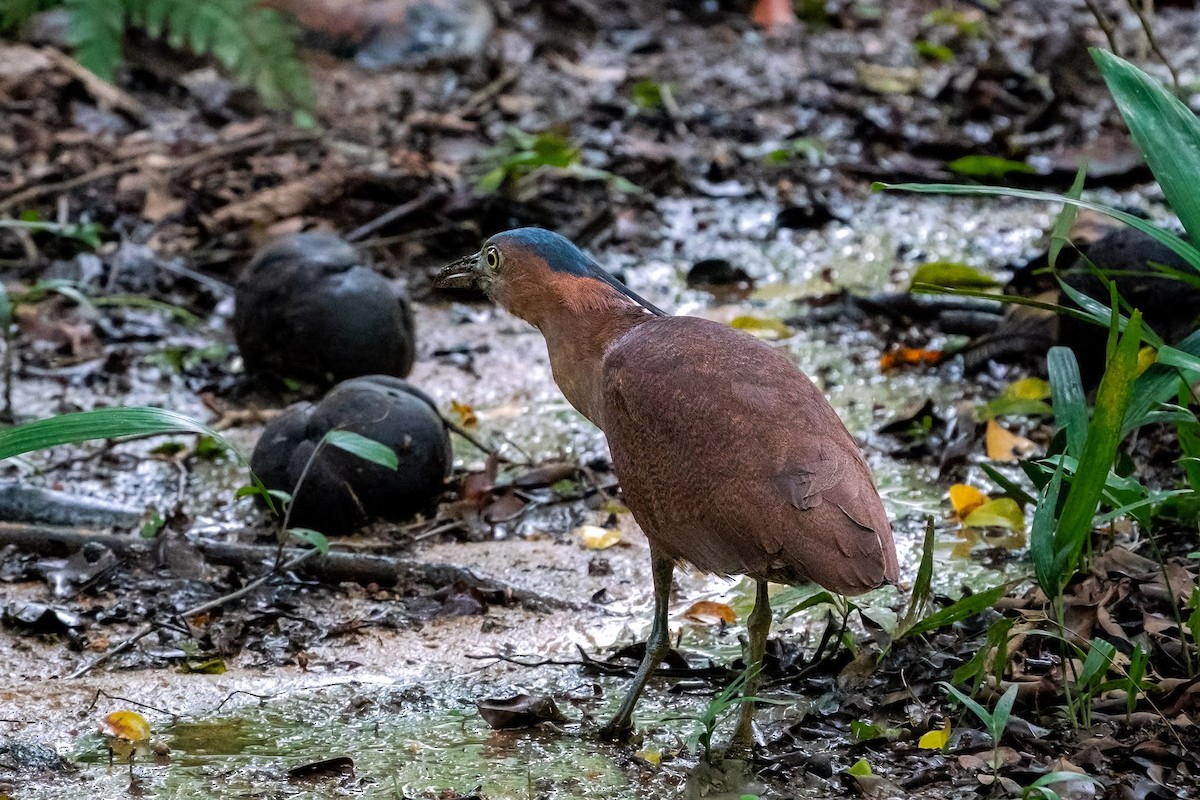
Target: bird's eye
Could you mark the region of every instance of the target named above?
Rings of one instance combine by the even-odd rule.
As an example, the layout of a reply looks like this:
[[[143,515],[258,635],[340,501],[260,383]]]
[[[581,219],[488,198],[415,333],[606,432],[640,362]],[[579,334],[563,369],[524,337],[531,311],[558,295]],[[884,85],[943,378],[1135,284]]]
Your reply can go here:
[[[499,250],[494,246],[490,246],[485,251],[484,256],[487,267],[491,270],[496,270],[500,264],[501,258]]]

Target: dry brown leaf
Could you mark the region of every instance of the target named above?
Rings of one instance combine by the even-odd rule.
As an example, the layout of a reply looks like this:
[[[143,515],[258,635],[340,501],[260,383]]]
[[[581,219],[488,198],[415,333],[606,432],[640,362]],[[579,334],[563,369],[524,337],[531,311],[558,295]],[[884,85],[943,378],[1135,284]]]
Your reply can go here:
[[[325,204],[335,201],[346,189],[348,174],[338,166],[328,165],[309,175],[256,193],[245,199],[225,205],[203,220],[207,228],[224,228],[247,224],[266,225],[279,219],[300,214],[313,204]]]

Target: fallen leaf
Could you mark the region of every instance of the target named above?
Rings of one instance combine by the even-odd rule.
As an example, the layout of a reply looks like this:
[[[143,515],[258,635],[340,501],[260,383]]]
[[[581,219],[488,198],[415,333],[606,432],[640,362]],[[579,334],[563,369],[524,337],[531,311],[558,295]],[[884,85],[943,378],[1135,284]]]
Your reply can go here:
[[[468,428],[478,426],[478,418],[472,406],[460,403],[456,400],[451,399],[451,410],[458,418],[461,425]]]
[[[880,360],[880,368],[884,373],[902,366],[916,366],[920,365],[931,366],[939,364],[945,355],[942,351],[917,348],[897,347],[884,354]]]
[[[509,698],[490,698],[477,702],[477,709],[481,717],[495,730],[502,730],[533,727],[544,722],[565,722],[566,718],[559,710],[551,698],[544,695],[519,694]]]
[[[986,452],[989,459],[997,461],[1016,462],[1020,457],[1036,450],[1037,446],[1028,439],[1012,433],[1001,426],[994,418],[987,421],[986,434]]]
[[[869,764],[865,759],[860,759],[848,769],[848,774],[857,777],[864,777],[874,775]]]
[[[956,517],[962,520],[974,510],[988,501],[988,497],[981,490],[966,484],[953,484],[949,490],[949,498]]]
[[[147,720],[138,712],[123,710],[110,713],[103,718],[99,726],[99,732],[104,736],[135,743],[148,740],[152,731]]]
[[[722,623],[731,624],[736,621],[736,616],[732,608],[726,604],[713,601],[703,600],[695,603],[687,609],[684,615],[688,619],[705,624],[714,625]]]
[[[979,419],[988,420],[1004,415],[1025,416],[1050,416],[1054,410],[1046,401],[1050,396],[1050,384],[1041,378],[1027,377],[1011,383],[995,398],[979,408]]]
[[[640,759],[645,762],[652,765],[659,765],[661,762],[662,756],[660,751],[652,750],[641,750],[634,753],[635,758]]]
[[[968,265],[956,262],[934,261],[922,265],[916,269],[911,279],[910,289],[918,283],[950,288],[988,288],[998,286],[999,282],[995,279]]]
[[[581,543],[585,548],[593,550],[602,550],[613,546],[622,540],[622,534],[619,528],[607,528],[591,525],[584,525],[575,529],[574,533],[580,538]]]
[[[860,84],[870,91],[880,94],[908,94],[920,87],[924,81],[924,76],[921,70],[909,67],[891,67],[884,65],[861,62],[856,65],[856,70]]]
[[[946,717],[942,728],[929,731],[922,735],[918,742],[918,747],[922,749],[935,749],[940,750],[945,748],[950,738],[952,730],[949,717]]]
[[[778,340],[787,338],[793,335],[794,331],[782,321],[777,319],[756,317],[751,315],[741,315],[736,317],[729,323],[731,327],[745,331],[761,339],[768,340]]]
[[[1025,524],[1024,515],[1016,501],[1008,497],[1003,497],[986,501],[962,518],[962,524],[967,527],[1002,527],[1017,531],[1023,531]]]

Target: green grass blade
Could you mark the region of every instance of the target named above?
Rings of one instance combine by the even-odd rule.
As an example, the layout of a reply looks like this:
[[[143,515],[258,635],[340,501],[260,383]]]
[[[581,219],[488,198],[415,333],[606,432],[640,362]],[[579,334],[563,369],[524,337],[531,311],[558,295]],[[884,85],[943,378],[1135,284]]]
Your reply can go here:
[[[996,706],[992,713],[992,720],[988,732],[992,735],[994,743],[998,744],[1003,735],[1018,693],[1018,684],[1014,681],[997,702]]]
[[[991,728],[992,718],[992,714],[976,701],[947,682],[941,680],[939,683],[952,697],[965,706],[988,728]]]
[[[871,187],[876,190],[891,190],[930,194],[939,194],[959,196],[1003,196],[1048,202],[1063,203],[1099,212],[1141,231],[1173,251],[1191,265],[1200,271],[1200,250],[1180,237],[1141,218],[1108,205],[1069,197],[1056,193],[1013,188],[950,184],[889,184],[877,182]]]
[[[951,605],[924,618],[910,629],[906,635],[917,635],[933,631],[962,620],[972,617],[993,606],[1007,591],[1007,584],[1001,585],[988,590],[964,597]]]
[[[914,281],[910,289],[911,294],[940,294],[978,298],[1009,304],[1022,305],[1072,317],[1085,322],[1107,325],[1107,319],[1102,323],[1097,321],[1093,315],[1078,309],[1037,300],[1032,298],[958,287],[947,287]]]
[[[1136,380],[1122,429],[1123,436],[1152,420],[1151,414],[1162,404],[1175,396],[1182,379],[1177,368],[1156,362]],[[1174,349],[1191,356],[1200,357],[1200,329],[1174,345]]]
[[[1120,313],[1114,315],[1113,309],[1118,308],[1121,301],[1119,296],[1111,296],[1115,291],[1115,284],[1102,276],[1099,276],[1110,289],[1110,301],[1108,305],[1085,294],[1056,276],[1057,281],[1062,292],[1081,308],[1086,316],[1086,320],[1109,330],[1110,341],[1114,344],[1116,339],[1115,332],[1125,330],[1128,324],[1128,318]],[[1143,324],[1141,337],[1151,346],[1158,347],[1163,344],[1162,338]]]
[[[1052,229],[1050,243],[1048,251],[1048,264],[1051,269],[1055,268],[1062,247],[1070,241],[1070,232],[1079,207],[1068,203],[1064,203]],[[1066,195],[1071,198],[1080,199],[1087,171],[1087,164],[1085,160],[1080,165],[1076,176]]]
[[[324,438],[329,444],[380,466],[394,470],[398,469],[398,457],[395,451],[386,445],[380,442],[350,431],[337,430],[327,432]]]
[[[1067,431],[1067,453],[1077,458],[1083,451],[1087,436],[1088,415],[1084,389],[1077,361],[1073,351],[1069,347],[1057,346],[1048,350],[1047,365],[1052,394],[1052,404],[1057,428]]]
[[[1091,528],[1093,519],[1121,438],[1121,431],[1134,381],[1137,376],[1137,358],[1141,334],[1141,313],[1135,310],[1108,366],[1097,393],[1096,404],[1079,464],[1064,505],[1055,536],[1056,561],[1068,577],[1074,569]]]
[[[1054,543],[1055,526],[1058,501],[1063,481],[1063,462],[1060,460],[1053,476],[1040,493],[1031,524],[1030,539],[1030,553],[1038,583],[1049,597],[1055,597],[1061,590],[1061,585],[1066,581],[1061,575],[1057,564]]]
[[[978,465],[998,487],[1008,496],[1023,506],[1036,504],[1036,498],[1014,481],[991,465],[982,463]]]
[[[1200,194],[1196,190],[1200,183],[1200,121],[1192,111],[1157,81],[1130,63],[1109,52],[1093,48],[1091,53],[1129,129],[1135,144],[1157,180],[1169,204],[1193,240],[1200,240]]]
[[[151,407],[123,407],[102,409],[68,414],[41,420],[0,431],[0,460],[34,451],[65,444],[72,444],[95,439],[108,439],[122,437],[174,433],[197,433],[210,436],[243,460],[234,447],[215,430],[193,418],[171,410]]]
[[[931,587],[933,568],[935,540],[935,530],[933,516],[927,516],[921,559],[917,575],[910,596],[909,605],[898,631],[908,632],[916,623],[918,616],[923,613],[931,596]]]

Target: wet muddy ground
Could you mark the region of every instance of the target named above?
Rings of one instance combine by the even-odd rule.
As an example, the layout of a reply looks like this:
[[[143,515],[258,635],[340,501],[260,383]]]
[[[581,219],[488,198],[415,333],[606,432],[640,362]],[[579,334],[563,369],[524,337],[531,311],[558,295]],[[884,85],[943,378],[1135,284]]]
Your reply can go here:
[[[233,281],[255,249],[272,236],[313,228],[350,232],[401,204],[419,201],[408,215],[359,242],[371,262],[414,294],[418,350],[411,377],[451,419],[473,411],[472,434],[505,458],[531,466],[550,460],[586,465],[614,493],[603,436],[568,405],[554,384],[539,333],[500,310],[431,292],[432,269],[477,247],[481,234],[526,223],[568,232],[637,291],[669,311],[718,319],[755,318],[821,387],[863,446],[895,529],[904,581],[860,600],[872,618],[895,620],[914,575],[927,516],[936,522],[935,592],[955,597],[1029,572],[1021,549],[962,546],[935,457],[911,458],[880,428],[930,399],[941,417],[991,398],[1024,370],[1002,365],[968,376],[957,358],[935,367],[882,372],[879,358],[896,344],[940,349],[941,333],[838,312],[840,294],[904,291],[915,267],[934,260],[968,264],[998,278],[1044,249],[1056,209],[1033,203],[869,193],[870,180],[950,180],[947,161],[970,153],[1020,154],[1040,172],[1017,180],[1064,189],[1083,152],[1091,156],[1097,197],[1164,217],[1160,197],[1127,143],[1098,80],[1081,67],[1082,45],[1104,40],[1085,10],[1071,4],[1011,3],[998,16],[930,17],[944,4],[827,3],[829,22],[768,39],[740,11],[611,4],[497,3],[487,47],[468,60],[368,73],[328,54],[308,53],[318,89],[321,128],[299,133],[240,96],[214,107],[147,42],[131,41],[121,87],[144,106],[140,116],[113,112],[29,48],[0,59],[4,185],[0,208],[101,223],[110,232],[97,264],[62,241],[2,241],[5,283],[98,271],[101,290],[127,289],[186,307],[200,318],[189,326],[164,311],[105,306],[97,319],[46,303],[46,325],[21,328],[12,404],[20,421],[117,404],[162,406],[230,426],[222,433],[248,455],[268,415],[303,392],[248,382],[230,332]],[[191,452],[194,436],[58,448],[5,463],[2,477],[167,517],[172,540],[55,596],[44,555],[3,550],[0,607],[43,604],[81,623],[0,626],[1,784],[11,797],[485,797],[490,798],[829,797],[864,791],[846,771],[861,758],[884,780],[881,796],[973,797],[984,791],[967,761],[987,743],[964,722],[951,754],[915,750],[912,739],[937,724],[942,707],[906,686],[948,676],[960,640],[896,654],[885,689],[856,683],[846,663],[768,687],[759,720],[771,744],[751,768],[732,764],[724,776],[696,755],[697,716],[731,675],[751,598],[738,581],[677,571],[671,630],[694,672],[654,680],[637,715],[645,738],[632,746],[599,743],[589,734],[618,701],[626,679],[587,662],[644,638],[651,604],[646,544],[627,512],[615,515],[621,542],[601,551],[581,544],[580,526],[611,524],[601,496],[567,499],[542,489],[513,520],[383,523],[334,542],[335,549],[469,570],[469,581],[409,578],[398,585],[323,584],[302,573],[281,577],[187,629],[172,618],[257,576],[267,564],[210,564],[181,538],[272,545],[274,523],[248,499],[233,499],[246,473],[232,458]],[[548,171],[489,195],[478,189],[480,153],[516,129],[567,135],[584,166],[633,180],[640,193]],[[140,708],[171,755],[112,766],[94,725],[106,712]],[[476,712],[477,701],[524,692],[551,695],[568,721],[535,731],[493,732]],[[823,608],[776,620],[773,646],[781,662],[815,651],[828,622]],[[725,299],[686,285],[693,265],[717,257],[744,271],[754,289]],[[1194,73],[1196,12],[1166,7],[1155,20],[1186,78]],[[1190,755],[1169,776],[1137,761],[1112,782],[1138,786],[1141,797],[1187,796]],[[906,726],[900,745],[855,740],[837,717],[886,721]],[[1046,767],[1118,727],[1082,732],[1069,748],[1029,747],[1016,761]],[[68,678],[150,619],[162,626],[128,651],[72,679]],[[486,468],[486,455],[456,436],[456,480]],[[690,619],[685,612],[705,599],[730,605],[733,625]],[[913,56],[913,40],[952,48],[950,63]],[[778,586],[774,607],[780,617],[811,591]],[[645,82],[668,87],[676,103],[639,105]],[[354,759],[304,778],[287,770],[340,755]],[[136,269],[117,255],[132,244],[153,256]],[[115,164],[117,172],[68,188],[55,185]],[[980,483],[977,453],[958,480]],[[1127,19],[1118,34],[1134,43],[1137,21]],[[71,759],[62,772],[41,746]],[[201,674],[214,654],[225,672]]]

